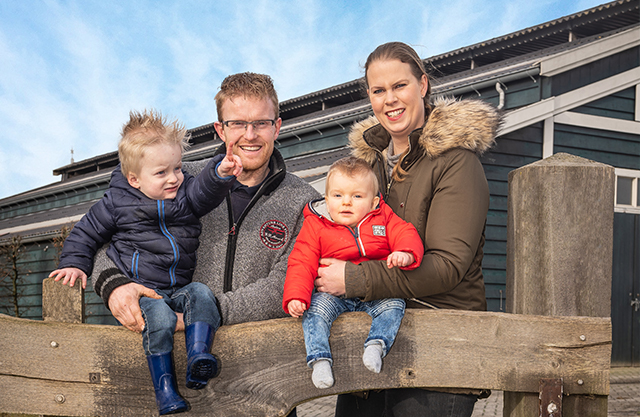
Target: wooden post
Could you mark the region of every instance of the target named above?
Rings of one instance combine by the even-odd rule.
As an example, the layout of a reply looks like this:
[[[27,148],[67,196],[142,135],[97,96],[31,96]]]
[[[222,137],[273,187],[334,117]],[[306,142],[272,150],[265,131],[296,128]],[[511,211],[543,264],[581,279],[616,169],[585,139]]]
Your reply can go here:
[[[73,288],[67,285],[63,285],[61,281],[56,282],[51,278],[47,278],[43,280],[42,302],[42,315],[44,321],[53,321],[69,323],[83,323],[85,318],[84,299],[84,291],[80,282],[76,282]]]
[[[509,176],[507,259],[507,312],[534,315],[610,317],[613,228],[614,183],[615,175],[613,167],[564,153],[560,153],[511,172]],[[563,397],[563,416],[584,417],[607,416],[607,396],[590,396],[574,395]],[[538,416],[538,394],[504,392],[504,417]]]

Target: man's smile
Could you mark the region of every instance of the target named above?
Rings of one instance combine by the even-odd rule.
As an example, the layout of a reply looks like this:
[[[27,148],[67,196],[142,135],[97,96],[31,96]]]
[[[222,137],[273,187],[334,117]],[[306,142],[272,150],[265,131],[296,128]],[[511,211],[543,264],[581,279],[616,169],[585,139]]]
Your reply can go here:
[[[260,150],[262,147],[263,146],[255,145],[240,145],[239,148],[244,151],[247,152],[252,152]]]

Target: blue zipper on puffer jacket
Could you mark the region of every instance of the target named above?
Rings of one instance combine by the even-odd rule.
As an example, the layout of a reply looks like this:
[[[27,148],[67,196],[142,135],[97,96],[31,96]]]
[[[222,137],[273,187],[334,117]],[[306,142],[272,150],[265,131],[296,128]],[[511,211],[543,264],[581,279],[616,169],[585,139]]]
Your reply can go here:
[[[139,282],[140,278],[139,279],[138,267],[139,255],[139,251],[137,250],[133,253],[131,265],[131,270],[134,280]]]
[[[159,225],[162,232],[169,241],[172,247],[174,255],[174,261],[169,270],[170,283],[172,287],[176,285],[175,269],[176,269],[179,259],[179,252],[176,244],[175,239],[168,230],[166,226],[165,220],[164,201],[159,199],[157,202],[158,207],[159,219]]]

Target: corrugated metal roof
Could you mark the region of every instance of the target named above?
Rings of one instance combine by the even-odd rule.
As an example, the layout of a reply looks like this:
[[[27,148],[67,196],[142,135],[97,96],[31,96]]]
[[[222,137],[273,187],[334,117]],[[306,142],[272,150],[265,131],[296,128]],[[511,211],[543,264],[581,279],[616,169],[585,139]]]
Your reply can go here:
[[[569,44],[577,44],[584,38],[588,38],[635,25],[640,21],[639,2],[635,0],[620,0],[604,4],[593,8],[485,41],[424,59],[428,71],[436,78],[440,78],[471,70],[477,70],[484,66],[495,64],[502,65],[505,61],[542,51],[546,49]],[[340,95],[340,90],[344,90],[345,94],[354,94],[361,86],[362,78],[285,101],[280,104],[283,120],[290,114],[294,117],[299,116],[305,106],[313,107],[322,101],[323,96],[334,97]]]
[[[477,66],[485,65],[542,50],[573,41],[637,24],[640,19],[639,8],[640,3],[636,0],[620,0],[604,4],[593,8],[485,41],[426,59],[425,63],[439,73],[444,75],[471,69],[471,60]]]

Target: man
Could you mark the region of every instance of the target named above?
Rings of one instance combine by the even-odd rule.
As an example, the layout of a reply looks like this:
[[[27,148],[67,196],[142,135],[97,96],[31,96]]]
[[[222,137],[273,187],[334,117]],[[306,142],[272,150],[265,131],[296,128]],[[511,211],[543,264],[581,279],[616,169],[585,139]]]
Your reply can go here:
[[[197,264],[193,280],[207,284],[216,296],[223,325],[284,317],[281,305],[288,256],[303,222],[302,210],[307,201],[321,197],[313,188],[297,177],[286,172],[283,158],[274,147],[282,122],[279,116],[277,95],[270,76],[251,73],[230,75],[224,80],[216,97],[218,120],[214,126],[224,144],[217,152],[224,154],[229,146],[240,159],[244,168],[224,202],[201,220],[202,228]],[[141,332],[144,326],[138,299],[143,296],[157,298],[155,292],[134,282],[120,272],[102,250],[96,258],[93,277],[94,288],[118,321],[130,330]],[[183,168],[195,176],[205,167],[206,161],[184,162]],[[183,328],[180,321],[177,328]]]

